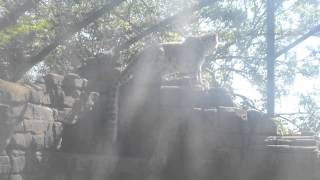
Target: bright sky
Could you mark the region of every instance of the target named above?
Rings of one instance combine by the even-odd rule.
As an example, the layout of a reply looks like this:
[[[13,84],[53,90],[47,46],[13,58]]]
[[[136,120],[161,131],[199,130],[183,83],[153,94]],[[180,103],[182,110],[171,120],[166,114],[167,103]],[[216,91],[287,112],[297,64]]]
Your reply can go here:
[[[312,92],[316,88],[320,88],[320,83],[319,78],[311,79],[307,79],[297,75],[295,82],[290,90],[289,95],[285,97],[281,97],[280,101],[276,105],[276,110],[275,108],[276,113],[295,113],[299,111],[298,105],[299,101],[298,97],[294,95],[297,93],[305,93]],[[261,98],[260,94],[255,89],[248,81],[237,75],[234,80],[234,84],[235,92],[241,94],[248,96],[252,99],[257,100]],[[302,43],[291,50],[297,52],[297,59],[301,59],[307,55],[306,47],[314,46],[315,47],[320,46],[320,37],[313,37],[308,39]],[[320,96],[319,101],[320,103]]]
[[[277,111],[284,112],[295,112],[299,111],[297,105],[299,101],[299,99],[293,94],[300,93],[309,93],[320,87],[320,83],[319,79],[320,77],[312,79],[303,78],[302,76],[298,76],[293,86],[289,96],[281,98],[280,104],[278,104],[277,109]],[[318,37],[313,37],[308,39],[292,50],[297,52],[297,59],[301,59],[307,55],[306,47],[310,47],[314,46],[315,47],[320,46],[320,38]],[[320,102],[320,97],[318,97],[318,101]]]

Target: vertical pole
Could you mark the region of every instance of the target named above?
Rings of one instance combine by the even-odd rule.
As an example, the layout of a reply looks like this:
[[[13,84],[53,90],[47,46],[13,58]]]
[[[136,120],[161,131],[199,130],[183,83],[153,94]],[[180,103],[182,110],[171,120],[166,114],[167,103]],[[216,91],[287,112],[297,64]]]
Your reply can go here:
[[[274,33],[275,27],[275,7],[274,0],[267,0],[267,113],[269,117],[274,117],[275,109],[275,80],[274,76],[275,68],[275,31]]]

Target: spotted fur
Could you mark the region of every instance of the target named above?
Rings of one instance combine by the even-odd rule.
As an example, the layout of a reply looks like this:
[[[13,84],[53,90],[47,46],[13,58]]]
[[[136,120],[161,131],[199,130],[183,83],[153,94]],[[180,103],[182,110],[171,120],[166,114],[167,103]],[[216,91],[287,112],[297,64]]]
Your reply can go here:
[[[127,82],[132,78],[137,78],[141,77],[145,79],[148,73],[159,73],[162,77],[169,74],[173,73],[177,73],[181,76],[189,76],[195,79],[200,83],[203,81],[201,76],[202,70],[202,66],[204,62],[206,54],[211,50],[216,49],[218,42],[218,36],[215,34],[209,34],[197,37],[188,37],[185,41],[181,42],[172,42],[153,45],[146,48],[140,53],[132,59],[121,73],[120,77],[115,87],[115,97],[114,101],[115,105],[114,110],[114,117],[116,122],[118,122],[119,102],[119,91],[121,86]]]
[[[200,82],[202,80],[201,76],[202,70],[202,66],[204,62],[206,54],[211,50],[216,48],[218,43],[218,36],[214,34],[209,34],[211,35],[207,35],[196,37],[191,37],[187,38],[184,42],[172,42],[155,45],[150,46],[145,49],[139,54],[133,58],[125,69],[121,74],[120,83],[126,82],[126,81],[145,68],[150,68],[154,71],[160,71],[159,73],[163,76],[168,74],[177,73],[182,76],[188,75],[193,78]]]

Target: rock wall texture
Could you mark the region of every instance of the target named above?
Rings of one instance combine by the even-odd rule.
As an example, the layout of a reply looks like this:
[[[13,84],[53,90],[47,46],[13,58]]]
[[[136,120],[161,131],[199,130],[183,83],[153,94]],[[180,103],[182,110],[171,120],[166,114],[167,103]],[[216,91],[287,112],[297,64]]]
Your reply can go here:
[[[51,101],[49,96],[42,91],[41,86],[34,88],[28,86],[1,81],[1,102],[0,109],[1,124],[0,128],[1,136],[1,146],[0,146],[2,153],[0,159],[0,169],[1,179],[10,179],[14,180],[19,179],[38,179],[43,177],[49,156],[48,150],[55,146],[59,140],[59,138],[62,126],[61,122],[56,121],[57,114],[55,110],[49,107]]]
[[[218,88],[207,90],[176,82],[160,82],[158,77],[151,77],[152,81],[141,82],[131,81],[120,88],[119,111],[119,121],[114,121],[114,83],[120,72],[111,64],[98,58],[90,61],[78,71],[80,75],[74,74],[61,75],[49,74],[42,79],[31,85],[12,83],[0,80],[0,180],[103,180],[107,179],[118,180],[169,180],[205,179],[230,180],[302,180],[320,180],[320,167],[318,139],[312,136],[277,136],[275,123],[259,112],[252,110],[247,111],[234,106],[230,97],[225,90]]]
[[[51,162],[56,157],[52,157],[53,153],[59,151],[68,146],[67,132],[63,130],[76,125],[86,114],[91,111],[100,94],[86,91],[87,81],[75,74],[69,74],[65,76],[54,74],[48,74],[41,80],[31,85],[12,83],[0,80],[0,152],[0,179],[21,180],[25,179],[28,180],[48,179],[48,173],[52,171]],[[65,136],[64,141],[62,141],[62,136]]]

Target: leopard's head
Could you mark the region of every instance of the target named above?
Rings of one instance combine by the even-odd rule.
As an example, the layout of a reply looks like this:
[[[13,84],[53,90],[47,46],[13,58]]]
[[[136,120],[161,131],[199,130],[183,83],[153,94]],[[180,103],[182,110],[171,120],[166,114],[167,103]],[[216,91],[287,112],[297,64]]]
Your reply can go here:
[[[218,34],[214,33],[215,34],[206,34],[200,37],[200,40],[204,43],[204,47],[209,51],[217,48],[218,44]]]

